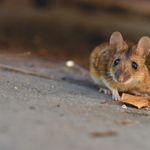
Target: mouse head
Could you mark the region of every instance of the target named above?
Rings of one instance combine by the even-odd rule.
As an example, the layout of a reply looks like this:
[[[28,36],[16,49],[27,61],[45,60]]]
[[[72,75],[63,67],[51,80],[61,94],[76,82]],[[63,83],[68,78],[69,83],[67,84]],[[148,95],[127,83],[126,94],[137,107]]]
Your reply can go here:
[[[113,58],[111,58],[110,67],[110,73],[112,77],[116,82],[121,83],[128,83],[134,80],[141,80],[141,78],[148,75],[148,73],[147,68],[145,64],[145,60],[149,53],[150,49],[150,38],[145,36],[140,39],[137,45],[132,44],[134,43],[124,41],[122,36],[119,32],[115,32],[111,35],[110,40],[110,47]]]

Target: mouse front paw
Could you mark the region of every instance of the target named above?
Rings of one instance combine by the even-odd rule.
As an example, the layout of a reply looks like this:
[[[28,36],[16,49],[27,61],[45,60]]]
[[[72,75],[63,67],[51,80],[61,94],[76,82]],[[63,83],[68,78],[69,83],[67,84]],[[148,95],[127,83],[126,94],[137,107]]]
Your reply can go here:
[[[143,94],[136,91],[129,91],[129,93],[134,94],[136,96],[144,96],[148,99],[150,99],[149,95],[147,94]]]
[[[147,94],[141,94],[144,96],[148,99],[150,99],[150,96]]]
[[[117,89],[114,89],[112,92],[112,96],[113,100],[116,100],[117,101],[121,99]]]
[[[119,101],[121,99],[119,95],[113,95],[112,98],[114,100]]]
[[[106,93],[104,94],[112,95],[112,92],[109,90],[104,88],[100,88],[99,92],[101,93],[102,92]]]

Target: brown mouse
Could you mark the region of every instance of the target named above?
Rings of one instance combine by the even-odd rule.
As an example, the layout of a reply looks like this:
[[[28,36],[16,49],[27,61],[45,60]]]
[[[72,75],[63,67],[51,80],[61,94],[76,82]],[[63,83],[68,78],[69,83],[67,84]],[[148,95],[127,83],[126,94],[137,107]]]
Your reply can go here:
[[[145,64],[146,57],[148,56],[150,49],[150,38],[146,36],[143,36],[139,41],[137,45],[136,45],[132,42],[128,41],[124,41],[122,36],[119,32],[115,32],[111,35],[109,43],[104,43],[96,47],[92,52],[90,56],[90,72],[91,76],[94,81],[100,88],[99,92],[103,92],[106,94],[112,94],[112,98],[115,100],[120,100],[120,97],[119,92],[128,92],[137,95],[143,95],[136,90],[139,89],[142,91],[145,90],[146,86],[144,84],[146,83],[146,79],[149,78],[149,73],[146,65]]]

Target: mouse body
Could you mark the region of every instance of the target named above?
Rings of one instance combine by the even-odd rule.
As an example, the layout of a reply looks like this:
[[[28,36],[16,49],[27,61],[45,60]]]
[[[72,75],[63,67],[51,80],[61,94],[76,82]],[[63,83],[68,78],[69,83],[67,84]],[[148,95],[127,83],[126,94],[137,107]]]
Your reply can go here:
[[[128,92],[137,95],[142,95],[141,93],[137,92],[137,89],[144,90],[145,86],[145,78],[149,78],[149,74],[147,66],[145,64],[146,57],[148,56],[150,49],[150,41],[149,37],[145,36],[140,39],[137,45],[136,45],[132,42],[128,41],[124,41],[122,35],[118,32],[114,32],[111,36],[109,42],[103,43],[95,48],[92,52],[90,56],[90,72],[91,76],[94,81],[100,88],[99,92],[103,92],[106,94],[112,94],[112,98],[115,100],[120,100],[120,97],[119,92]]]

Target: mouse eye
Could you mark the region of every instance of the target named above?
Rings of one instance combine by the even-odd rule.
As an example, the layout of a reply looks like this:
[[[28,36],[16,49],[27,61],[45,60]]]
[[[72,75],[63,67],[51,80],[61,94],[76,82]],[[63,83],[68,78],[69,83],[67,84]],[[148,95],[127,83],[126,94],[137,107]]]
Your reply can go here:
[[[116,59],[114,62],[114,64],[115,66],[119,64],[120,60],[121,59]]]
[[[132,64],[132,68],[137,69],[138,66],[136,62],[133,62]]]

